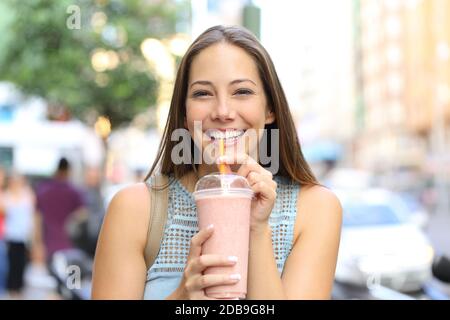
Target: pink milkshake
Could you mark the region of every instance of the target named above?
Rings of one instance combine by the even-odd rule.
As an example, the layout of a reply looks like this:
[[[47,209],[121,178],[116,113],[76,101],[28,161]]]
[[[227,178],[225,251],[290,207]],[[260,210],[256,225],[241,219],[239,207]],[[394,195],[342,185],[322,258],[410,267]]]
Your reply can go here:
[[[204,244],[202,248],[202,254],[218,254],[226,256],[238,256],[238,261],[233,267],[211,267],[206,270],[204,274],[240,274],[241,278],[239,282],[233,285],[226,285],[210,287],[205,290],[207,295],[210,297],[222,299],[231,299],[235,298],[244,299],[247,291],[247,276],[249,241],[249,231],[251,200],[254,194],[244,177],[234,174],[213,174],[204,177],[198,181],[194,195],[196,201],[199,224],[199,228],[202,229],[211,224],[214,224],[214,233]]]

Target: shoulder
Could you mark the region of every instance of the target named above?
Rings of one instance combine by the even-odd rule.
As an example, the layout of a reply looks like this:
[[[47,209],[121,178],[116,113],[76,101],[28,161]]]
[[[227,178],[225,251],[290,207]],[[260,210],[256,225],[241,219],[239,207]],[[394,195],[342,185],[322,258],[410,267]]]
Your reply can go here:
[[[145,243],[146,239],[150,212],[150,198],[147,187],[144,183],[138,183],[123,188],[115,194],[109,204],[105,218],[104,228],[117,230],[121,233],[132,238],[136,238],[140,242]]]
[[[150,200],[149,193],[147,187],[144,183],[137,183],[132,185],[124,187],[115,194],[112,199],[108,207],[108,212],[114,212],[115,214],[128,216],[133,215],[141,215],[145,212],[150,209]]]
[[[298,231],[297,236],[308,228],[307,227],[320,225],[324,226],[328,225],[332,225],[340,227],[342,219],[342,208],[338,197],[329,189],[323,186],[317,185],[311,186],[302,186],[299,191],[297,201],[297,217],[296,226]]]
[[[92,297],[96,299],[141,299],[144,291],[146,268],[144,257],[144,251],[147,240],[150,201],[146,185],[142,182],[125,187],[115,194],[110,203],[100,232],[94,261],[92,291]]]
[[[299,192],[298,197],[300,201],[298,201],[298,205],[305,204],[312,205],[324,205],[322,204],[333,206],[340,209],[340,202],[336,195],[329,189],[323,186],[319,185],[313,185],[311,186],[302,186]]]

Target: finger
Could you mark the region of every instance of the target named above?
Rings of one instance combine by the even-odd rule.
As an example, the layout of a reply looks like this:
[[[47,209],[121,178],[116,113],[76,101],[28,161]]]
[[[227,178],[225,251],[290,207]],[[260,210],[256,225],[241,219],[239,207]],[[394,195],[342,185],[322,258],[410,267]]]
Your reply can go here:
[[[192,237],[190,246],[190,250],[188,256],[188,260],[196,257],[200,256],[202,244],[212,235],[214,229],[214,225],[209,225],[209,226],[201,230],[195,235]]]
[[[221,285],[231,285],[239,282],[241,278],[241,274],[232,274],[228,275],[222,274],[212,274],[210,275],[202,275],[198,277],[194,278],[191,284],[189,284],[189,288],[194,291],[197,290],[202,290],[209,287]]]
[[[276,198],[276,191],[264,181],[259,181],[251,186],[252,189],[255,194],[259,194],[261,196],[266,199],[273,200]]]
[[[248,180],[248,175],[252,172],[258,173],[261,174],[265,169],[261,167],[258,163],[254,162],[248,162],[250,163],[242,164],[240,167],[237,172],[237,174],[247,178]]]
[[[247,177],[249,173],[254,171],[255,172],[259,173],[265,177],[272,179],[273,177],[272,173],[264,168],[257,162],[252,158],[248,155],[245,159],[245,156],[240,156],[240,157],[237,161],[241,161],[242,165],[240,167],[237,172],[237,174]]]
[[[218,169],[220,173],[224,174],[228,174],[232,173],[232,170],[229,164],[223,163],[217,163],[216,161],[217,166],[217,170]]]
[[[250,185],[251,186],[261,181],[267,182],[266,183],[270,186],[275,189],[276,189],[276,183],[271,176],[263,174],[253,171],[251,171],[246,177]]]
[[[221,255],[202,255],[192,260],[194,261],[187,267],[187,274],[195,274],[202,273],[206,268],[216,266],[231,266],[235,265],[237,261],[237,257],[233,256],[229,256],[229,257]]]
[[[224,155],[217,158],[216,162],[218,163],[235,164],[239,164],[256,163],[256,161],[248,155],[244,153],[235,153],[237,154],[229,155]]]
[[[257,163],[253,158],[246,154],[242,154],[228,155],[222,156],[216,159],[218,164],[224,163],[227,164],[241,164],[241,165],[237,173],[245,177],[247,176],[248,172],[253,171],[264,173],[266,170]]]

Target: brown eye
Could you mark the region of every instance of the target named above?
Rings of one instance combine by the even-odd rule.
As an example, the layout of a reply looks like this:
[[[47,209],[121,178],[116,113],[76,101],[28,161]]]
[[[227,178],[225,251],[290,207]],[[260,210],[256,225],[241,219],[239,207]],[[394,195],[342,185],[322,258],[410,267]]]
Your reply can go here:
[[[192,97],[196,98],[198,97],[202,97],[210,95],[210,93],[206,91],[195,91],[192,95]]]
[[[248,89],[239,89],[234,93],[237,95],[249,95],[253,94],[253,91],[252,91]]]

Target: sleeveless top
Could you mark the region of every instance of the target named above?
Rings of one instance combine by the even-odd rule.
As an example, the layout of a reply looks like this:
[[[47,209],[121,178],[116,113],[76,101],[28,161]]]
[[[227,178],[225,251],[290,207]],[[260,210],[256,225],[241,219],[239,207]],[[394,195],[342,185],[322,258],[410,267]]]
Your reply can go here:
[[[199,231],[197,221],[197,211],[193,195],[183,186],[179,180],[175,179],[168,187],[168,214],[159,252],[153,265],[148,269],[144,295],[144,299],[155,300],[162,300],[171,294],[180,284],[189,251],[191,238]],[[273,176],[277,184],[277,197],[269,221],[272,232],[272,242],[278,270],[281,277],[285,262],[292,248],[294,227],[296,216],[297,197],[300,185],[287,178],[279,176]]]
[[[4,196],[5,208],[5,226],[4,239],[8,241],[26,243],[31,239],[33,228],[33,220],[34,206],[32,198],[28,194],[24,193],[19,201],[17,200],[13,200],[8,194]]]

